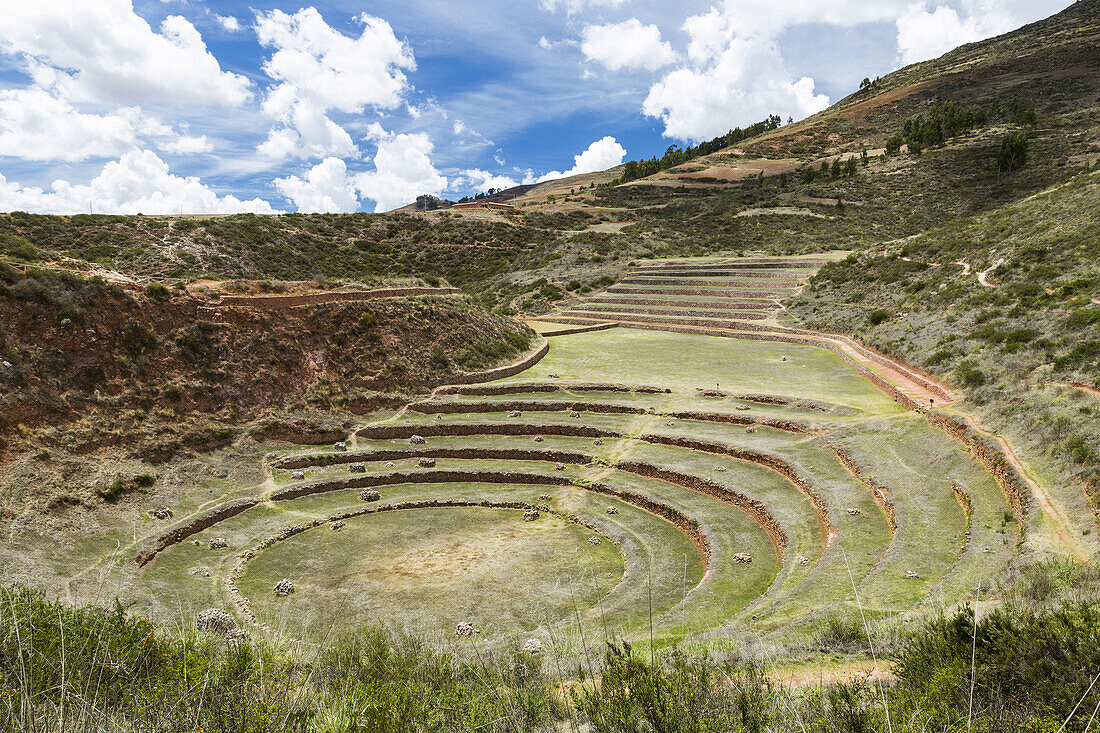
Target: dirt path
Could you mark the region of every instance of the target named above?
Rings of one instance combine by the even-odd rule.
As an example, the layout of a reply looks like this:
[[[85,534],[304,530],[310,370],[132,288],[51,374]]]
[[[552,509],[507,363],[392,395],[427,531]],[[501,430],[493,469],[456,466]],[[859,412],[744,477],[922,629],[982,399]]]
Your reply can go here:
[[[987,279],[989,274],[1001,266],[1005,262],[1005,258],[999,258],[995,263],[985,270],[978,274],[977,278],[979,283],[983,286],[989,288],[998,288],[999,285],[991,283]]]
[[[1016,471],[1029,488],[1030,493],[1049,520],[1052,529],[1069,553],[1082,562],[1091,560],[1091,554],[1074,539],[1073,534],[1064,520],[1053,505],[1048,494],[1029,474],[1025,466],[1006,439],[995,433],[986,429],[970,415],[956,410],[948,410],[953,414],[965,420],[970,428],[982,435],[995,441],[1006,460]]]
[[[1050,385],[1072,388],[1089,394],[1093,396],[1100,397],[1100,389],[1082,383],[1074,382],[1051,382]]]

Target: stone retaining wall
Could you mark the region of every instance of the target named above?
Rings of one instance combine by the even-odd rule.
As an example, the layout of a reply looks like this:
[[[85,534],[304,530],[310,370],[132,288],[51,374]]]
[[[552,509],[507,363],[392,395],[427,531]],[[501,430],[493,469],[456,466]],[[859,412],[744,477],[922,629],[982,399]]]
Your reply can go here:
[[[260,309],[275,310],[333,302],[362,301],[383,298],[408,297],[431,295],[459,295],[463,292],[456,288],[405,287],[407,288],[384,288],[361,291],[346,291],[289,295],[253,296],[222,296],[219,302],[220,306],[240,306]]]
[[[850,451],[827,440],[826,443],[849,472],[869,489],[875,501],[886,517],[892,536],[896,533],[899,525],[894,505],[890,498],[891,493],[888,487],[877,482],[865,473],[861,466],[853,459]]]
[[[162,535],[148,547],[142,551],[134,558],[139,567],[143,567],[153,560],[158,553],[170,546],[178,543],[197,533],[226,519],[237,515],[259,504],[260,499],[238,499],[237,500],[215,508]]]
[[[528,369],[535,365],[549,352],[550,343],[544,339],[539,347],[533,352],[516,363],[481,372],[463,375],[453,375],[436,381],[433,386],[454,385],[464,385],[494,381],[512,376]]]

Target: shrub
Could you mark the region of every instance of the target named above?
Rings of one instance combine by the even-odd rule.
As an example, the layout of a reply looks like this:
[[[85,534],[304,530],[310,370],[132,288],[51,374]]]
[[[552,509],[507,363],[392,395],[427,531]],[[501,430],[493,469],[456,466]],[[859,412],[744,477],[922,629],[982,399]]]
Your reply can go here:
[[[170,290],[164,285],[157,283],[151,283],[145,287],[145,295],[151,300],[158,302],[162,302],[167,301],[170,297]]]
[[[986,382],[986,377],[974,360],[967,360],[959,364],[956,370],[956,374],[961,384],[965,387],[975,387],[984,385]]]
[[[878,309],[873,311],[868,315],[867,320],[868,324],[872,326],[876,326],[888,320],[892,315],[889,311],[882,309]]]
[[[997,157],[998,169],[1002,172],[1008,172],[1017,170],[1022,167],[1026,162],[1028,146],[1028,139],[1026,133],[1011,133],[1003,138]]]

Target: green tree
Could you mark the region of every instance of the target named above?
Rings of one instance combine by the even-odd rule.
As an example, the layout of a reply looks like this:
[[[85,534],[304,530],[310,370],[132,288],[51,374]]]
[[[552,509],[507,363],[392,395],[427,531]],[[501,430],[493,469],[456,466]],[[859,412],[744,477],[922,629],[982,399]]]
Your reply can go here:
[[[998,169],[1002,172],[1006,172],[1018,170],[1026,163],[1028,140],[1026,133],[1019,132],[1009,134],[1003,138],[997,157]]]

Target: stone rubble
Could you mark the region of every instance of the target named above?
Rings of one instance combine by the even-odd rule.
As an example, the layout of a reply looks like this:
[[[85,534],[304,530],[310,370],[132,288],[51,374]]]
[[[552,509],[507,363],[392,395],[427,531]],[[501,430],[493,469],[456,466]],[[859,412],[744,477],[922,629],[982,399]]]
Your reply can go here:
[[[287,597],[295,592],[295,588],[292,582],[288,579],[284,578],[275,585],[273,589],[274,594],[279,597]]]
[[[596,536],[592,536],[588,539],[588,543],[592,545],[599,545],[602,541],[600,537]]]
[[[458,623],[456,626],[456,635],[463,637],[470,637],[479,632],[468,622],[463,621]]]
[[[920,578],[919,574],[914,571],[910,570],[906,570],[904,577],[907,579],[918,579]]]
[[[332,522],[330,526],[333,531],[337,531],[342,530],[345,526],[345,522],[341,521]]]
[[[173,514],[170,508],[166,506],[159,506],[152,510],[152,516],[157,519],[163,520],[171,518]]]
[[[335,451],[340,452],[346,452],[347,448],[345,442],[336,442],[333,447]]]
[[[528,507],[524,509],[523,518],[524,521],[533,521],[538,520],[540,516],[539,512],[536,508],[532,507]]]
[[[551,501],[553,497],[549,494],[540,494],[538,498],[539,498],[540,501]]]
[[[196,622],[196,628],[202,631],[206,631],[228,637],[230,634],[239,630],[238,626],[234,618],[227,612],[223,610],[210,608],[202,611],[197,615]]]
[[[418,466],[424,468],[428,468],[435,467],[436,463],[435,458],[420,458],[418,461]]]
[[[294,471],[291,476],[292,480],[300,481],[305,479],[305,475],[303,471]]]
[[[535,655],[543,653],[543,645],[541,641],[537,639],[529,639],[523,644],[522,650],[526,653]]]
[[[414,434],[410,438],[410,443],[416,445],[422,445],[426,443],[426,439],[419,435]]]
[[[850,516],[857,516],[861,515],[861,510],[857,508],[847,508],[846,513]]]
[[[367,502],[374,502],[380,500],[381,497],[379,492],[374,489],[363,489],[359,494],[360,500]]]
[[[220,537],[210,538],[209,545],[210,549],[224,549],[228,547],[227,541],[223,538]]]
[[[511,418],[517,418],[521,416],[521,412],[518,410],[511,410],[508,415]]]
[[[733,560],[738,563],[745,564],[751,563],[753,559],[751,555],[746,553],[737,553],[733,555]]]
[[[361,462],[357,462],[349,464],[349,473],[365,473],[366,469],[365,464]]]
[[[594,445],[598,446],[602,446],[604,441],[600,438],[596,438],[593,443]]]
[[[606,514],[611,515],[613,515],[618,514],[618,510],[616,507],[610,506],[606,508]]]
[[[580,417],[580,413],[576,411],[570,411],[569,416],[571,418],[578,418]]]
[[[542,436],[535,436],[533,440],[537,443],[540,443],[544,440]]]

